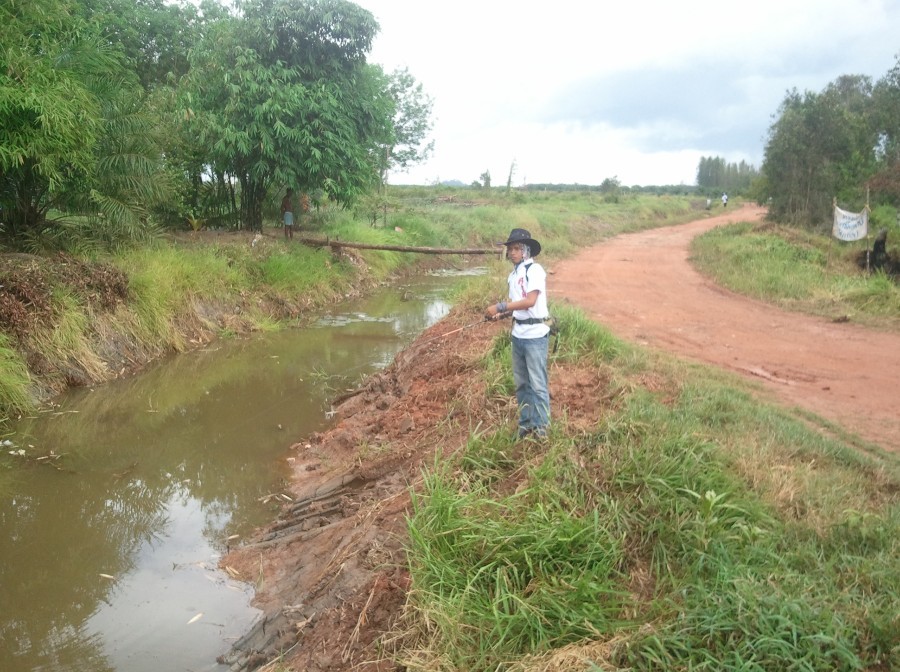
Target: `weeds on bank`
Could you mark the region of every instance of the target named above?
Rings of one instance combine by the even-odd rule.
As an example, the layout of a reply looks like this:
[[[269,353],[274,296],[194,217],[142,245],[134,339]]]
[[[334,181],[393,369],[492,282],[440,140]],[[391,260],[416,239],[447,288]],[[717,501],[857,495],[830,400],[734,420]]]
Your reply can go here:
[[[406,634],[396,659],[410,670],[553,669],[554,657],[569,660],[577,650],[577,669],[854,670],[900,667],[900,467],[892,456],[869,457],[811,431],[803,421],[779,409],[760,404],[728,376],[643,355],[576,314],[564,314],[560,359],[610,367],[621,389],[615,408],[602,408],[593,430],[575,432],[558,418],[547,444],[514,440],[508,429],[472,435],[466,446],[451,458],[435,462],[415,496],[409,523],[409,566],[412,578]],[[505,334],[485,359],[485,376],[504,376]],[[666,377],[665,396],[641,384],[649,372]],[[511,394],[505,382],[493,394]]]
[[[116,259],[121,267],[128,272],[129,280],[129,308],[134,317],[132,324],[138,338],[143,341],[154,342],[179,350],[184,347],[183,337],[178,328],[178,320],[186,314],[194,301],[201,299],[211,302],[222,300],[241,285],[243,266],[214,248],[191,250],[163,247],[159,249],[145,248],[130,251]]]
[[[338,299],[343,295],[342,290],[353,273],[347,264],[334,262],[327,250],[296,246],[282,250],[276,250],[259,262],[260,275],[259,282],[260,286],[288,295],[301,296],[313,293],[319,298]]]
[[[830,317],[852,316],[856,320],[883,326],[900,326],[900,286],[880,271],[868,275],[849,258],[859,251],[859,246],[848,249],[824,236],[782,227],[740,223],[715,229],[695,239],[692,245],[692,262],[717,282],[735,291],[794,310]]]
[[[94,352],[85,336],[91,329],[91,316],[80,308],[79,302],[72,294],[58,288],[53,291],[54,312],[59,315],[51,329],[40,329],[31,336],[32,345],[38,352],[53,353],[58,360],[80,367],[90,377],[101,378],[105,366],[99,356]]]
[[[92,349],[99,340],[109,343],[125,339],[133,353],[152,354],[187,348],[189,335],[202,329],[215,331],[225,336],[236,333],[238,327],[274,328],[274,319],[257,297],[311,309],[387,279],[392,274],[414,264],[421,257],[389,251],[361,250],[335,259],[329,250],[282,241],[279,229],[258,239],[225,236],[209,244],[191,239],[183,243],[149,242],[141,247],[112,251],[103,259],[124,270],[128,278],[128,302],[111,313],[97,315],[79,301],[59,299],[61,333],[44,333],[28,341],[41,351],[33,354],[53,362],[70,358],[91,377],[102,365]],[[449,198],[440,197],[441,189],[389,189],[392,204],[387,225],[372,226],[369,217],[329,207],[309,218],[299,234],[313,228],[316,235],[367,243],[412,246],[483,247],[504,239],[512,226],[529,226],[538,237],[546,234],[546,249],[561,255],[583,243],[599,239],[640,215],[647,200],[664,209],[669,217],[686,219],[693,210],[689,197],[660,198],[643,196],[630,198],[606,219],[603,204],[588,193],[501,194],[494,190],[451,190]],[[5,414],[17,406],[15,400],[29,395],[33,387],[8,367],[0,370],[0,388],[6,388],[8,403],[0,395],[0,408]],[[240,324],[218,324],[206,316],[217,306],[240,307]],[[88,240],[84,245],[65,246],[100,256],[102,246]]]
[[[553,469],[532,469],[532,481],[504,500],[493,497],[482,481],[486,461],[492,461],[490,452],[472,444],[469,459],[462,460],[461,484],[441,465],[425,478],[423,492],[414,499],[410,538],[414,599],[423,608],[430,636],[439,638],[449,664],[455,668],[494,669],[498,663],[522,652],[565,643],[619,627],[616,616],[623,598],[614,580],[622,557],[622,548],[596,513],[587,516],[570,494],[563,492]],[[502,450],[493,452],[498,468],[508,468]]]
[[[27,368],[19,355],[10,345],[8,337],[0,333],[0,408],[4,409],[9,413],[18,413],[29,409],[34,405],[27,392],[28,386],[30,382]]]

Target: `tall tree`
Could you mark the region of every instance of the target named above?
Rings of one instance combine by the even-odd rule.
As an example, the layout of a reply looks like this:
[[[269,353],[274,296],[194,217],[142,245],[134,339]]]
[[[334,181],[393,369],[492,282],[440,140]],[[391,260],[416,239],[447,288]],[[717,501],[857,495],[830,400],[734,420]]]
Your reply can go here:
[[[201,15],[196,5],[190,2],[171,0],[73,0],[78,14],[86,20],[99,26],[102,37],[122,50],[130,66],[137,74],[142,85],[148,88],[164,83],[171,77],[178,78],[186,74],[189,65],[188,54],[198,36],[197,25],[201,20]],[[223,11],[207,5],[207,11]]]
[[[101,140],[117,130],[113,124],[121,108],[114,102],[136,89],[136,80],[122,64],[120,54],[100,36],[96,26],[79,18],[67,0],[32,0],[28,2],[4,3],[0,9],[0,44],[4,45],[4,62],[0,72],[0,200],[5,236],[13,239],[42,230],[47,224],[47,213],[52,208],[70,205],[86,194],[103,195],[96,181],[101,159]]]
[[[883,78],[878,81],[873,92],[874,110],[873,116],[877,134],[876,154],[878,163],[876,173],[870,183],[877,199],[883,199],[896,207],[900,207],[900,53],[894,65]]]
[[[719,191],[731,193],[740,193],[745,192],[750,188],[751,184],[759,175],[759,170],[743,161],[739,163],[727,163],[723,157],[716,157],[701,157],[698,165],[697,176],[697,185],[708,193]]]
[[[865,191],[865,183],[874,171],[877,137],[870,113],[872,89],[871,79],[865,76],[843,76],[830,84],[819,94],[808,92],[801,96],[796,90],[788,93],[779,110],[778,117],[770,128],[763,167],[771,201],[770,213],[776,218],[800,224],[813,225],[827,223],[830,215],[832,199],[836,197],[862,205],[861,198]]]
[[[391,143],[384,149],[388,160],[385,170],[404,170],[417,163],[427,160],[434,148],[434,140],[426,142],[427,138],[433,127],[432,115],[433,99],[426,94],[421,83],[417,82],[407,68],[394,70],[389,79],[389,93],[394,105]]]
[[[132,87],[109,92],[105,99],[104,110],[104,131],[95,147],[95,165],[91,177],[90,190],[68,189],[66,202],[70,210],[89,213],[88,223],[90,230],[80,237],[94,239],[109,247],[145,239],[156,232],[152,214],[160,205],[171,201],[174,190],[174,182],[166,167],[165,155],[161,149],[167,140],[155,109]]]
[[[289,185],[310,191],[320,188],[336,201],[347,204],[378,183],[380,150],[390,138],[392,106],[385,77],[381,69],[367,64],[365,59],[379,26],[371,13],[346,0],[248,0],[240,5],[242,15],[218,22],[196,53],[185,103],[198,139],[210,148],[210,161],[216,170],[233,175],[240,183],[241,219],[248,228],[261,229],[263,204],[272,186]]]

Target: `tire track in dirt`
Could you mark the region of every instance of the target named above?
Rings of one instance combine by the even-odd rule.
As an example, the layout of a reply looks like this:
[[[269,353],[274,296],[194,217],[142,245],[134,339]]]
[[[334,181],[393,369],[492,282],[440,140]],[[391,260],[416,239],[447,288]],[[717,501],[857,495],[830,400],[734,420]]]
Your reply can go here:
[[[710,218],[675,226],[622,235],[587,249],[553,266],[549,289],[550,298],[568,300],[623,339],[727,369],[761,382],[783,404],[808,410],[897,455],[900,451],[900,335],[787,311],[725,290],[698,273],[688,261],[690,240],[712,228],[734,222],[760,220],[766,212],[762,208],[746,206]]]

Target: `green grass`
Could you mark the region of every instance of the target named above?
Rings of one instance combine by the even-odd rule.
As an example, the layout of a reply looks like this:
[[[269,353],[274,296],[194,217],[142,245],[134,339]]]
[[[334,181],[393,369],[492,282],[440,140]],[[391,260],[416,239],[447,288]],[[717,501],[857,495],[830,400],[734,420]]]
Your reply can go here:
[[[890,328],[900,327],[900,286],[882,272],[867,274],[853,263],[853,258],[864,248],[862,243],[851,244],[835,242],[824,236],[788,228],[740,223],[715,229],[695,239],[692,246],[692,261],[700,270],[731,290],[793,310],[834,318],[846,316],[863,323]]]
[[[30,383],[30,377],[27,367],[20,354],[12,347],[8,338],[0,333],[0,405],[8,415],[33,409],[34,403],[27,391]],[[5,421],[4,417],[0,422]]]
[[[32,344],[38,352],[52,352],[56,358],[72,366],[77,366],[89,376],[102,377],[105,366],[84,335],[91,334],[91,316],[80,308],[80,303],[75,296],[61,288],[55,288],[53,292],[54,311],[58,316],[52,329],[42,329],[33,334]]]
[[[552,357],[560,361],[586,359],[598,364],[613,360],[631,348],[616,338],[607,330],[590,319],[580,310],[571,306],[551,301],[549,308],[556,319],[560,330],[560,347]]]
[[[758,402],[734,377],[647,354],[619,341],[580,315],[554,307],[562,316],[561,360],[608,368],[618,393],[593,430],[573,430],[557,418],[549,443],[513,442],[508,429],[474,434],[460,452],[435,462],[414,497],[408,554],[413,586],[405,645],[396,658],[410,670],[583,669],[677,670],[824,670],[893,669],[900,664],[900,465],[892,455],[870,456],[810,428],[806,419]],[[484,362],[486,376],[503,376],[508,356],[500,337]],[[569,655],[578,650],[578,666],[553,668],[552,660]],[[649,375],[662,384],[649,389],[641,382]]]
[[[347,263],[337,263],[332,260],[330,252],[325,249],[294,246],[284,250],[277,250],[259,262],[260,277],[259,286],[286,294],[299,294],[324,295],[333,300],[341,296],[342,291],[353,277],[354,273]]]
[[[426,613],[432,634],[447,650],[447,659],[455,669],[492,669],[511,657],[566,644],[600,632],[614,632],[620,625],[617,615],[627,597],[617,582],[624,555],[621,542],[603,522],[598,510],[587,513],[577,493],[566,492],[564,483],[557,480],[564,456],[546,456],[551,465],[540,464],[531,470],[529,486],[504,499],[494,498],[482,484],[486,471],[483,457],[473,454],[485,450],[476,440],[462,459],[464,486],[461,492],[456,480],[440,467],[426,477],[423,493],[414,499],[410,533],[411,574],[415,588],[413,599]],[[494,446],[494,450],[512,449],[508,446]],[[511,467],[504,459],[499,464]]]

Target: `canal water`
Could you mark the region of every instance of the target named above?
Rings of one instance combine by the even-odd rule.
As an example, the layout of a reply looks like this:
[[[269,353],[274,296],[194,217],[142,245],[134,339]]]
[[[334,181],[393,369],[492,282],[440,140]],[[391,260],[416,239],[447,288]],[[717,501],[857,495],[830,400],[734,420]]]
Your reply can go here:
[[[12,468],[0,470],[0,491],[11,495],[0,499],[0,670],[7,672],[139,672],[225,670],[214,659],[250,628],[259,613],[249,605],[255,585],[237,581],[217,567],[222,554],[256,527],[274,519],[288,475],[287,455],[290,444],[330,424],[329,400],[390,362],[416,335],[449,312],[448,293],[461,272],[437,273],[379,291],[367,299],[339,304],[309,327],[215,343],[201,350],[171,357],[137,376],[64,394],[48,411],[17,421],[2,442],[2,462],[12,462]]]

